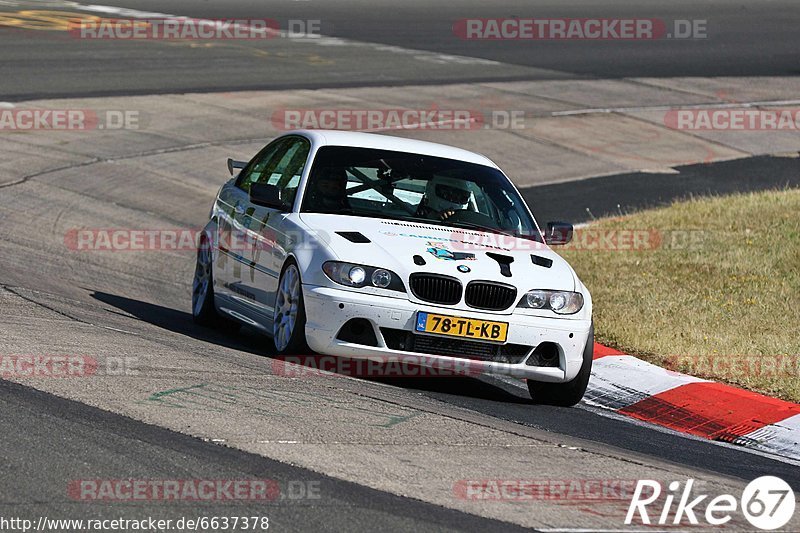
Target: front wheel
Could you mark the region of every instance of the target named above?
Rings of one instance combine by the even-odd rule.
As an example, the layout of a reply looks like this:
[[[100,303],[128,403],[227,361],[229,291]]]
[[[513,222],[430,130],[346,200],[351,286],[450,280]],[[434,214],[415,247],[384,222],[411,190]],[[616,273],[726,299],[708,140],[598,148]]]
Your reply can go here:
[[[528,379],[527,383],[530,394],[535,403],[568,407],[576,405],[583,397],[587,388],[591,372],[593,358],[594,336],[592,323],[583,354],[582,366],[577,376],[567,383],[552,383],[538,382]]]
[[[305,336],[305,328],[306,320],[299,268],[294,261],[290,260],[284,267],[280,277],[276,297],[273,324],[273,339],[277,353],[281,355],[304,353],[308,351]]]

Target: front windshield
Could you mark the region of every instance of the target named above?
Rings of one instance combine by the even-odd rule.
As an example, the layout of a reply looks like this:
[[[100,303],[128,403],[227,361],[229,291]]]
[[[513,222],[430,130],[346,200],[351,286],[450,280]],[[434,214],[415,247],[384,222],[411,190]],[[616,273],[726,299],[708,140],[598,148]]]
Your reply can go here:
[[[393,151],[351,147],[325,146],[318,151],[312,167],[301,208],[301,212],[341,214],[442,224],[449,226],[493,231],[530,239],[541,240],[534,222],[522,200],[505,176],[498,170],[487,166],[432,156]]]

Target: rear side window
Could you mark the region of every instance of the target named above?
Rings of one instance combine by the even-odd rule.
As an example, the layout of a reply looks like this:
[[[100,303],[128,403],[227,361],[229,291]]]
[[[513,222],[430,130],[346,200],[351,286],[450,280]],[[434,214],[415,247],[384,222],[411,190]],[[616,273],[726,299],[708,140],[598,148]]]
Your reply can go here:
[[[266,182],[263,176],[268,176],[272,174],[270,167],[277,165],[282,155],[286,150],[287,139],[279,139],[269,144],[254,157],[240,174],[236,182],[236,186],[249,193],[250,187],[254,182]]]
[[[261,177],[260,181],[277,186],[281,191],[281,199],[290,204],[294,201],[301,176],[306,164],[310,150],[310,144],[305,138],[293,138],[287,142],[286,149],[282,151],[280,159],[271,171],[269,175],[265,172]]]
[[[281,191],[281,197],[284,201],[292,203],[296,194],[302,173],[306,164],[310,150],[310,142],[302,137],[290,137],[279,139],[268,145],[255,157],[242,172],[236,182],[236,186],[248,192],[252,183],[261,183],[277,186]]]

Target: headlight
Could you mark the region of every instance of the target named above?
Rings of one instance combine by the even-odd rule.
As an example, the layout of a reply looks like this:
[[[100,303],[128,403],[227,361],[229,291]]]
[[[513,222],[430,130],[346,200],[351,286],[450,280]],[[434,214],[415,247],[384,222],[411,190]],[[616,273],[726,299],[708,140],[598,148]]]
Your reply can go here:
[[[354,287],[358,287],[373,286],[377,288],[400,291],[405,293],[405,287],[400,278],[395,274],[387,269],[354,264],[336,261],[328,261],[323,264],[322,268],[327,277],[336,283],[347,286]]]
[[[350,269],[348,274],[348,278],[351,283],[356,286],[362,286],[366,278],[366,274],[365,269],[359,266],[355,266]]]
[[[548,302],[548,294],[544,291],[531,291],[526,294],[526,306],[530,308],[538,309],[542,308],[546,306]]]
[[[550,297],[549,304],[551,309],[557,312],[561,311],[565,307],[567,303],[567,296],[563,293],[553,293]]]
[[[537,290],[531,290],[520,301],[517,307],[521,308],[540,309],[549,309],[558,314],[574,314],[582,309],[584,301],[581,293],[565,291]]]
[[[393,278],[392,274],[388,270],[384,269],[376,269],[373,273],[371,277],[372,284],[377,287],[381,288],[385,288],[389,286]]]

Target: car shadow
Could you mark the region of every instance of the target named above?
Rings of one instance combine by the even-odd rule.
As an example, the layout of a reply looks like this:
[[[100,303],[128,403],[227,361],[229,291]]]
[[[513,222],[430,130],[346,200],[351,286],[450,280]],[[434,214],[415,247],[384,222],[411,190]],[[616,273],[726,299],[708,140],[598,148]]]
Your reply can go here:
[[[191,313],[106,292],[94,291],[90,294],[94,299],[160,328],[201,341],[273,359],[281,359],[271,348],[271,341],[263,335],[245,326],[237,333],[226,332],[193,324]],[[442,395],[465,397],[505,403],[532,403],[531,399],[517,394],[513,386],[500,382],[489,377],[482,379],[463,375],[419,377],[432,374],[419,367],[408,367],[408,376],[398,376],[396,366],[390,368],[386,365],[370,365],[367,375],[359,373],[354,377],[410,390]],[[330,357],[309,354],[305,356],[291,358],[290,363],[305,366],[308,370],[298,374],[306,376],[319,376],[320,358],[328,359],[324,369],[338,375],[353,375],[347,372],[336,372],[337,369],[352,368],[353,365],[330,365]]]
[[[194,324],[191,313],[110,293],[95,291],[90,295],[95,299],[111,306],[138,319],[166,330],[198,340],[258,355],[269,355],[270,340],[243,326],[237,335]]]

